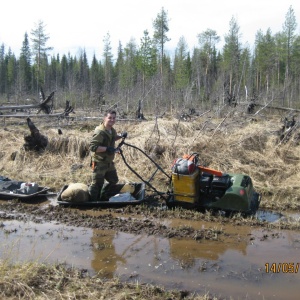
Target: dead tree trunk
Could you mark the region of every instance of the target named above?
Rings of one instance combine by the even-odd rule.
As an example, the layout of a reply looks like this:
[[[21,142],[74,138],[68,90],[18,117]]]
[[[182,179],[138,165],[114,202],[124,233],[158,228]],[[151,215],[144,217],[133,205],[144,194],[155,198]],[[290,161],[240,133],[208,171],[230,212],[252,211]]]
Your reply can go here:
[[[48,138],[40,133],[39,131],[30,118],[27,118],[27,124],[30,130],[31,134],[24,137],[25,142],[24,146],[23,144],[25,150],[28,151],[32,150],[37,151],[43,150],[47,147],[48,143]]]

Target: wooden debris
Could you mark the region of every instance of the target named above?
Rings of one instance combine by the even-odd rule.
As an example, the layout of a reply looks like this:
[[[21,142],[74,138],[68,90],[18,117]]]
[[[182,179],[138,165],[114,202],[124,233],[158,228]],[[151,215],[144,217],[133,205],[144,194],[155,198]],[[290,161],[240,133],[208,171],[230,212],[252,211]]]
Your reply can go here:
[[[145,118],[143,113],[142,110],[141,100],[139,100],[138,107],[136,111],[136,119],[142,120],[146,120],[146,118]]]
[[[18,105],[4,106],[0,106],[0,110],[10,110],[15,111],[19,110],[23,112],[27,112],[31,110],[32,109],[36,108],[38,109],[37,114],[42,111],[46,114],[48,115],[52,112],[53,106],[54,94],[55,92],[53,91],[46,99],[43,92],[41,88],[40,96],[41,100],[40,103],[36,104],[24,105]],[[14,115],[4,115],[4,117],[12,116]],[[51,105],[50,103],[51,101]]]
[[[33,151],[38,151],[43,150],[47,147],[48,143],[48,138],[41,134],[40,133],[40,132],[28,116],[27,120],[27,124],[30,130],[31,134],[24,137],[25,143],[23,146],[26,151],[35,150]]]

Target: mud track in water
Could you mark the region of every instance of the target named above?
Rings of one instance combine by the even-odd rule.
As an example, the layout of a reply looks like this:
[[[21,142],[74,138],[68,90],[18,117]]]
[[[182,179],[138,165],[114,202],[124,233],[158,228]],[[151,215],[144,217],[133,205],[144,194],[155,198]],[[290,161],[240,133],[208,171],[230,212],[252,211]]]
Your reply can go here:
[[[154,235],[169,238],[188,238],[196,240],[217,240],[219,234],[224,234],[222,231],[215,228],[204,228],[198,230],[188,226],[184,226],[179,228],[175,228],[169,227],[163,223],[168,217],[168,212],[160,209],[143,206],[135,207],[129,207],[122,209],[81,210],[70,208],[65,208],[58,206],[46,205],[48,206],[40,206],[28,205],[16,202],[10,202],[0,206],[1,211],[0,216],[1,219],[12,219],[22,221],[32,221],[36,223],[51,222],[55,222],[66,225],[89,228],[93,229],[121,231],[126,233]]]
[[[266,219],[255,216],[250,216],[246,217],[240,214],[234,214],[228,217],[219,212],[201,212],[179,208],[171,210],[166,208],[163,203],[154,201],[146,204],[135,206],[128,206],[124,208],[79,209],[55,205],[49,201],[43,202],[38,205],[19,202],[18,200],[0,202],[0,218],[9,220],[30,221],[37,223],[54,222],[71,226],[82,227],[93,229],[121,231],[127,233],[139,235],[142,234],[159,236],[169,238],[186,238],[196,240],[217,240],[222,236],[229,236],[223,228],[226,224],[233,226],[246,226],[273,229],[289,229],[296,230],[300,228],[300,224],[298,220],[292,220],[288,218],[284,218],[280,219],[281,213],[276,214],[278,219],[276,223],[270,222]],[[203,226],[199,229],[188,226],[173,227],[168,224],[168,220],[179,219],[193,221],[200,221],[207,222],[208,226]]]
[[[44,256],[39,248],[46,248],[46,257],[51,250],[51,260],[67,263],[94,275],[100,272],[104,280],[118,275],[121,282],[138,282],[162,285],[167,289],[203,294],[209,293],[219,299],[226,297],[233,299],[241,299],[247,295],[247,299],[256,299],[258,287],[266,297],[275,294],[282,298],[283,295],[276,280],[270,280],[274,274],[266,273],[265,265],[274,261],[294,267],[294,274],[277,274],[278,280],[289,287],[291,300],[297,293],[299,261],[297,260],[300,237],[299,232],[299,221],[291,222],[279,214],[275,222],[270,222],[256,216],[244,217],[238,214],[228,217],[219,213],[201,212],[184,209],[167,210],[159,201],[137,206],[129,206],[124,208],[104,209],[75,209],[56,205],[55,201],[41,201],[37,203],[23,203],[16,200],[0,201],[0,224],[4,246],[9,238],[13,242],[20,239],[23,246],[22,255],[30,257],[33,253],[24,253],[34,245],[35,258]],[[285,232],[281,229],[295,229]],[[237,286],[234,290],[228,287]],[[201,275],[201,283],[197,280]],[[211,282],[216,282],[212,287]]]

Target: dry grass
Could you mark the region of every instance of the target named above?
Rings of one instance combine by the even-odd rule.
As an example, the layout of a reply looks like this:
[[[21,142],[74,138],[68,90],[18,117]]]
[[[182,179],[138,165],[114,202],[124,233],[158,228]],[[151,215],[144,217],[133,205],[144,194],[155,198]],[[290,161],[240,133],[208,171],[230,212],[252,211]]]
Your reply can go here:
[[[294,132],[294,136],[285,143],[279,144],[276,132],[281,127],[280,116],[266,116],[259,118],[254,122],[238,115],[225,119],[217,119],[206,115],[191,122],[180,122],[174,119],[161,119],[139,123],[117,123],[116,128],[119,132],[126,131],[130,134],[126,142],[141,148],[151,155],[167,173],[170,173],[172,161],[185,153],[198,152],[202,165],[228,172],[246,173],[251,176],[257,190],[263,194],[262,207],[277,210],[300,209],[299,183],[300,179],[300,146],[294,138],[300,130]],[[26,127],[10,125],[0,130],[0,175],[13,179],[36,182],[40,185],[49,186],[56,192],[66,183],[75,182],[90,183],[90,159],[86,151],[93,129],[98,124],[94,121],[70,126],[63,129],[63,136],[58,135],[55,126],[47,124],[38,124],[40,131],[49,138],[48,148],[42,153],[26,152],[22,149],[24,142],[24,135],[29,133]],[[67,268],[63,265],[51,266],[35,263],[13,264],[0,260],[0,298],[5,299],[93,299],[194,299],[202,300],[215,299],[208,295],[195,295],[180,291],[168,291],[160,287],[148,285],[121,283],[118,279],[104,280],[101,275],[90,278],[84,271]],[[124,146],[123,152],[127,162],[147,180],[155,170],[143,155],[132,148]],[[116,160],[120,181],[134,181],[138,180],[123,163],[119,155]],[[153,184],[161,190],[165,189],[168,182],[159,171],[154,177]],[[184,216],[184,211],[174,209],[173,213]],[[285,228],[287,221],[277,224],[278,228]],[[297,224],[292,224],[295,229],[299,229],[299,219]],[[187,218],[191,212],[186,211]],[[220,229],[214,228],[217,234]]]
[[[0,261],[0,299],[41,299],[88,299],[92,300],[107,299],[129,300],[156,299],[166,299],[209,300],[218,299],[210,297],[208,294],[202,296],[182,291],[168,291],[158,286],[146,285],[141,285],[138,283],[121,283],[117,278],[110,280],[102,280],[99,276],[91,277],[84,271],[71,268],[67,268],[63,265],[56,265],[52,266],[43,264],[31,263],[27,263],[12,265]]]
[[[286,143],[278,144],[277,132],[281,127],[281,116],[262,116],[254,121],[237,114],[225,120],[206,115],[191,122],[179,122],[175,119],[161,119],[138,123],[128,123],[120,122],[115,126],[119,132],[127,130],[129,134],[126,142],[134,145],[149,153],[166,172],[170,173],[171,164],[175,158],[180,157],[185,153],[197,152],[200,156],[200,162],[204,165],[226,172],[235,173],[244,173],[251,176],[257,190],[263,194],[262,207],[276,209],[300,209],[299,187],[300,175],[300,146],[294,139],[300,130],[294,131],[294,135]],[[1,146],[0,151],[0,174],[14,179],[37,182],[41,185],[46,185],[57,191],[66,183],[75,182],[90,183],[90,159],[86,151],[93,129],[97,124],[97,120],[89,123],[77,124],[63,129],[63,136],[58,135],[56,129],[48,125],[39,125],[40,132],[49,138],[49,145],[45,152],[41,153],[25,152],[22,148],[24,135],[29,133],[25,127],[21,129],[12,125],[0,131]],[[145,179],[149,179],[155,169],[140,152],[124,145],[123,153],[128,163]],[[116,162],[120,181],[137,181],[136,176],[121,162],[121,157],[117,155]],[[168,182],[165,176],[158,172],[154,178],[153,184],[161,190],[166,188]]]

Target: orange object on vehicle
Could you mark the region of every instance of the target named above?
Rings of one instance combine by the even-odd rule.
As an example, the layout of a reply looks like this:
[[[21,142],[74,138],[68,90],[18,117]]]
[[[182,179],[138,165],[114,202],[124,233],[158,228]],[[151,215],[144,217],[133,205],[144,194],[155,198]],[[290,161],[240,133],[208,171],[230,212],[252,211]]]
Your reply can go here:
[[[220,171],[216,170],[201,166],[198,166],[199,169],[203,172],[204,172],[218,176],[222,176],[224,174]]]

